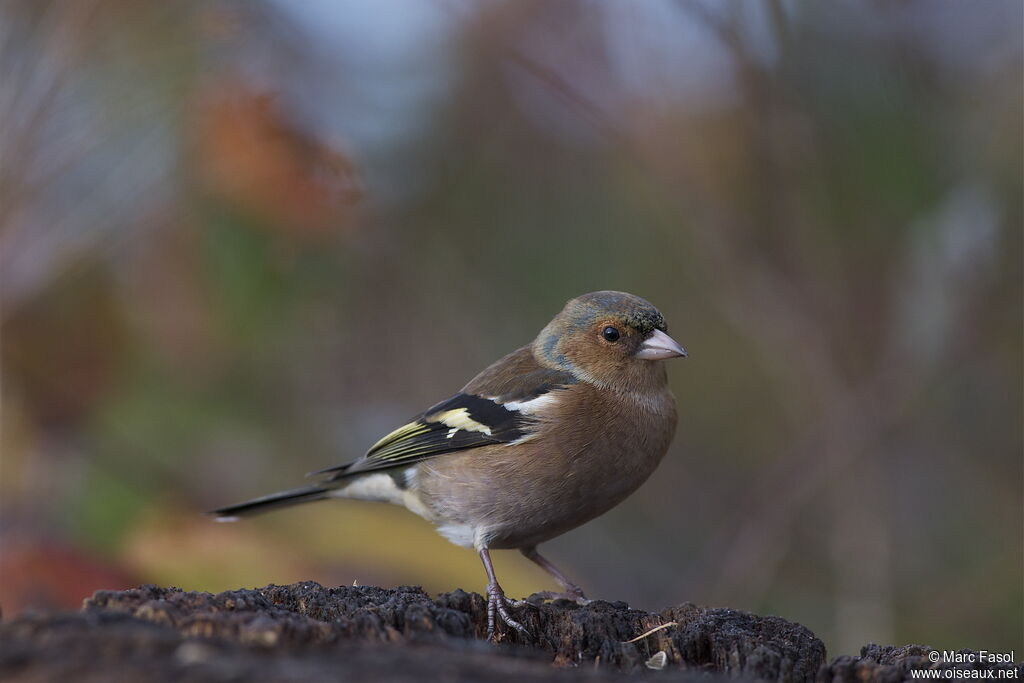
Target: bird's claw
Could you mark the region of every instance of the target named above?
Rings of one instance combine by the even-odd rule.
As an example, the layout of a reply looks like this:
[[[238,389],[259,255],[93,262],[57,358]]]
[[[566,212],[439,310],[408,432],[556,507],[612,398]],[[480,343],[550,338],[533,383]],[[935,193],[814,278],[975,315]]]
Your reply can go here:
[[[511,616],[508,608],[522,606],[526,602],[509,600],[504,594],[503,590],[496,584],[490,584],[487,588],[488,602],[487,609],[488,625],[487,636],[490,641],[494,639],[497,617],[500,616],[505,625],[514,629],[524,636],[530,636],[528,630]]]

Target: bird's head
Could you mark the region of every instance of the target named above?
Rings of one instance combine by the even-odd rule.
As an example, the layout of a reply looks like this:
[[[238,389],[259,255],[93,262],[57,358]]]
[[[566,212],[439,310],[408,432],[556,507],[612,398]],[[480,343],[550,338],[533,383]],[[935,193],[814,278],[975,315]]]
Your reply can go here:
[[[664,376],[664,371],[656,361],[687,356],[685,349],[669,336],[664,318],[657,308],[642,298],[628,293],[612,291],[597,291],[569,300],[562,311],[541,331],[533,345],[535,355],[546,365],[570,371],[581,380],[604,386],[626,388],[651,376]]]

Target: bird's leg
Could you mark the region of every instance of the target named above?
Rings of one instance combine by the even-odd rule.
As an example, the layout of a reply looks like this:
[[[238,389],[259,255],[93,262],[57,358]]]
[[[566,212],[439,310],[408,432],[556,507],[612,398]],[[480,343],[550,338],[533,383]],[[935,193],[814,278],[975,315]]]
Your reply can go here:
[[[529,636],[527,629],[509,615],[508,608],[517,604],[507,599],[502,589],[497,581],[489,553],[488,548],[481,548],[479,553],[488,576],[489,582],[487,589],[488,640],[494,638],[496,618],[498,615],[506,625],[515,629],[524,635]]]
[[[522,554],[547,572],[565,589],[564,593],[545,591],[537,593],[545,599],[567,599],[572,600],[582,605],[591,602],[586,597],[580,587],[575,584],[552,563],[537,552],[536,546],[519,549]]]

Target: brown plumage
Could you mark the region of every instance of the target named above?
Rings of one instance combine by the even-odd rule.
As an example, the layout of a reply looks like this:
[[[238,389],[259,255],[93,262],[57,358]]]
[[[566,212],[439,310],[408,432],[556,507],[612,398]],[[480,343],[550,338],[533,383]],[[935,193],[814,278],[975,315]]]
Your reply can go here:
[[[537,414],[534,436],[516,446],[493,445],[459,451],[420,463],[413,488],[439,522],[466,524],[475,528],[474,546],[501,549],[532,546],[555,537],[613,508],[646,480],[666,452],[676,426],[675,401],[668,387],[663,366],[650,362],[649,393],[616,393],[582,382],[557,390],[557,398],[543,414]],[[525,368],[541,369],[528,345],[504,360]],[[462,392],[479,395],[487,389],[478,378],[466,386]]]
[[[287,491],[215,511],[222,519],[290,504],[334,497],[379,500],[400,504],[438,525],[439,532],[454,543],[477,549],[488,573],[489,625],[491,634],[497,616],[514,629],[525,630],[509,613],[509,605],[494,575],[488,549],[518,549],[554,576],[571,598],[583,600],[583,592],[535,550],[537,545],[593,519],[621,502],[648,478],[667,451],[676,427],[676,408],[662,360],[687,354],[667,333],[663,317],[651,304],[632,294],[605,291],[573,298],[530,344],[502,358],[475,377],[458,393],[386,436],[357,461],[315,473],[326,476],[320,485]]]

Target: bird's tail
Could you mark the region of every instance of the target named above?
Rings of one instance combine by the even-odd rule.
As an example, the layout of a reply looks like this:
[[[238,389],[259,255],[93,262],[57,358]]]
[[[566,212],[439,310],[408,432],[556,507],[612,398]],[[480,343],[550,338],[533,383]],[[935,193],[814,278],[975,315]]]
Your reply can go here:
[[[268,511],[279,508],[323,499],[329,497],[329,489],[315,486],[301,488],[283,491],[258,498],[238,504],[214,510],[209,513],[217,516],[217,521],[227,522],[236,521],[239,517]]]

